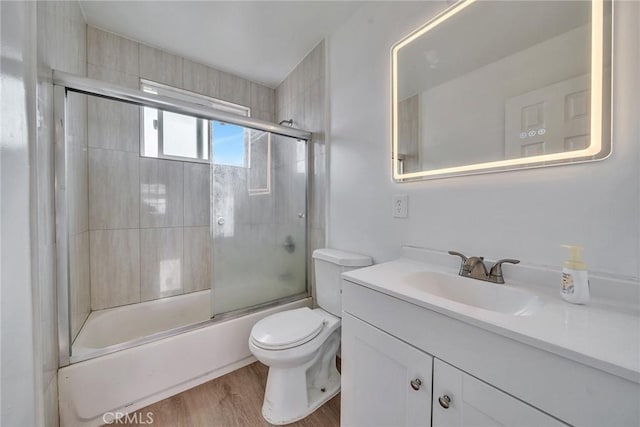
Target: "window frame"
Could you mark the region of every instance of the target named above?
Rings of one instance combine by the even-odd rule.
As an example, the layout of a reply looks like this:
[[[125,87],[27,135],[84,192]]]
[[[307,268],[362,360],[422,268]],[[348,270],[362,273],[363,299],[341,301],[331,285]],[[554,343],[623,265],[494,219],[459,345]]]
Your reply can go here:
[[[140,108],[140,156],[148,158],[155,158],[207,164],[213,162],[212,125],[212,120],[195,116],[197,125],[196,133],[197,141],[196,152],[198,157],[191,157],[171,155],[164,152],[163,110],[158,108],[157,113],[157,156],[152,156],[145,154],[147,141],[145,137],[144,124],[144,108]],[[140,89],[145,92],[168,97],[222,111],[248,117],[252,116],[250,107],[245,106],[204,95],[145,79],[140,79]],[[208,125],[208,139],[204,142],[203,133],[203,123]],[[205,150],[209,158],[204,158]]]

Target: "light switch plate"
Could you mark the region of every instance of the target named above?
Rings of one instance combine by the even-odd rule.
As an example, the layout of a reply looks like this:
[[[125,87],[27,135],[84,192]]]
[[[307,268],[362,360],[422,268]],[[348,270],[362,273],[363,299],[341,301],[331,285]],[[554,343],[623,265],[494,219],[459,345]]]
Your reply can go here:
[[[392,199],[392,216],[395,218],[408,218],[408,195],[394,195]]]

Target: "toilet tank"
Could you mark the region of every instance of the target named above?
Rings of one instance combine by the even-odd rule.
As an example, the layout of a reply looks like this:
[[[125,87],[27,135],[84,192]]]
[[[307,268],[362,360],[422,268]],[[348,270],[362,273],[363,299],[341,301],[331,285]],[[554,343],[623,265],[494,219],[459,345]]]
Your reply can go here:
[[[363,267],[372,265],[372,259],[367,256],[334,249],[325,248],[315,250],[312,256],[314,259],[316,296],[319,307],[336,316],[341,317],[341,273]]]

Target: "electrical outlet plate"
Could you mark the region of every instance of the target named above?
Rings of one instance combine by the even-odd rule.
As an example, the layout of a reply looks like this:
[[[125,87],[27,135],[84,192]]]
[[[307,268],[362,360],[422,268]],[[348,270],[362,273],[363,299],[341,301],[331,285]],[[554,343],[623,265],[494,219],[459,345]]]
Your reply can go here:
[[[394,195],[392,199],[392,216],[395,218],[408,218],[408,195]]]

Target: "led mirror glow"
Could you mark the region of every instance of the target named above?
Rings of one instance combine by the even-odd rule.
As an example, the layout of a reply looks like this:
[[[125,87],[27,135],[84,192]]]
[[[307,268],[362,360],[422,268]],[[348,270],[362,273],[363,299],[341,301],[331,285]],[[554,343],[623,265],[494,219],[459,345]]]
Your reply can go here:
[[[392,176],[398,182],[574,163],[605,159],[611,152],[610,124],[611,70],[611,2],[601,0],[585,1],[520,1],[514,2],[465,0],[457,3],[392,47]]]

